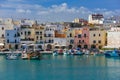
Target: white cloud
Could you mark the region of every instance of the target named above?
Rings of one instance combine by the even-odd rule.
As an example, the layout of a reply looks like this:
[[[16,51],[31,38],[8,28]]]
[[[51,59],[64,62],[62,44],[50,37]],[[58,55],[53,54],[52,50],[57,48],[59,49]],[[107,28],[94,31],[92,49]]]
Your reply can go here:
[[[15,10],[19,13],[31,13],[31,10],[28,10],[20,9]]]
[[[21,18],[21,16],[26,18],[31,18],[32,20],[32,18],[41,20],[42,21],[50,21],[48,22],[55,21],[73,21],[73,19],[78,17],[79,18],[86,18],[87,20],[88,15],[94,13],[101,13],[105,15],[106,16],[118,15],[120,14],[120,10],[112,10],[102,9],[98,8],[91,10],[87,8],[82,6],[78,8],[79,7],[68,7],[70,6],[66,3],[63,3],[59,5],[51,5],[50,7],[46,7],[36,4],[30,5],[32,4],[23,4],[18,2],[20,1],[24,1],[22,0],[8,0],[9,2],[3,3],[4,4],[0,3],[2,9],[0,11],[1,12],[0,16],[8,16],[6,17],[12,16]],[[10,1],[17,1],[17,3],[15,4],[10,2]],[[8,12],[9,14],[9,15],[7,14]]]
[[[19,13],[25,13],[25,10],[21,9],[15,10]]]

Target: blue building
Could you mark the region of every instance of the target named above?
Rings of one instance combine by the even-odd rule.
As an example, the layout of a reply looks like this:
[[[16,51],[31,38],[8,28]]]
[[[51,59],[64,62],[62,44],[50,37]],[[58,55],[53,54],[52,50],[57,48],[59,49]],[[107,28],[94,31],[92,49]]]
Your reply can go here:
[[[6,48],[11,49],[19,49],[20,45],[19,47],[20,43],[20,40],[19,27],[15,26],[13,30],[6,30],[5,33],[5,42]]]

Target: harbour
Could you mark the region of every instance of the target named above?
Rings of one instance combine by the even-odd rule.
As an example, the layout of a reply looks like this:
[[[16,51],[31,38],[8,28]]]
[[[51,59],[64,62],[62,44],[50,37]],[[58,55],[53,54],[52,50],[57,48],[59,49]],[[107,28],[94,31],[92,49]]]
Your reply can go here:
[[[120,76],[120,68],[119,70],[120,62],[120,57],[108,58],[107,58],[103,55],[96,56],[94,55],[88,55],[78,56],[66,55],[68,56],[60,55],[56,56],[50,55],[43,55],[41,60],[6,60],[3,55],[1,56],[0,57],[0,80],[28,80],[41,80],[39,79],[46,80],[82,80],[119,80]]]

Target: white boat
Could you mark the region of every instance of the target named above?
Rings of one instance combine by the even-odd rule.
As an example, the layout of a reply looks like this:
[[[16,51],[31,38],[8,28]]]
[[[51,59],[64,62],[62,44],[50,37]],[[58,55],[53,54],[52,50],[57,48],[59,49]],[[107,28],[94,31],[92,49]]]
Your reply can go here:
[[[59,55],[58,54],[58,52],[57,51],[53,51],[53,56]]]
[[[19,55],[15,53],[10,53],[6,55],[6,59],[13,60],[19,59],[18,58]]]
[[[23,53],[21,56],[22,59],[28,59],[28,57],[27,53]]]
[[[64,55],[68,55],[69,53],[69,51],[65,50],[63,52]]]
[[[87,49],[85,52],[86,55],[89,55],[90,53],[89,49],[88,51]]]

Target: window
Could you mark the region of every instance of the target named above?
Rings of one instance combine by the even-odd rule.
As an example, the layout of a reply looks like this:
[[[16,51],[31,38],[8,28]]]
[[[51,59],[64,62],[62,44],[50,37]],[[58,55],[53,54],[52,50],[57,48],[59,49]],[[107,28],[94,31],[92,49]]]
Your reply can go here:
[[[9,33],[7,33],[7,36],[9,36]]]
[[[39,35],[39,32],[37,30],[36,35]]]
[[[100,33],[99,36],[101,36]]]
[[[101,43],[101,40],[99,40],[98,43]]]
[[[23,34],[21,31],[21,36]]]
[[[55,40],[51,40],[53,44],[54,41]]]
[[[24,33],[26,36],[26,31]]]
[[[7,43],[9,43],[9,39],[8,38]]]
[[[96,43],[95,39],[93,42],[94,43]]]
[[[38,40],[38,36],[36,36],[37,41]]]
[[[16,43],[17,43],[16,39],[15,42]]]
[[[73,44],[74,42],[74,40],[70,40],[70,43]]]
[[[4,38],[4,34],[2,34],[2,38]]]
[[[81,41],[84,43],[84,40]]]
[[[79,33],[78,38],[81,38],[81,34],[80,35]]]
[[[42,39],[42,36],[40,36],[40,39]]]
[[[84,34],[84,37],[86,37],[86,34]]]
[[[42,32],[39,33],[42,34]]]
[[[49,43],[51,43],[51,40],[49,40]]]
[[[94,37],[97,35],[93,34]]]
[[[4,30],[4,27],[2,27],[2,30]]]
[[[72,37],[72,33],[70,33],[70,37]]]
[[[48,37],[51,37],[51,34],[48,34]]]
[[[28,35],[31,35],[31,33],[32,32],[28,31]]]
[[[16,37],[16,34],[13,36]]]
[[[81,40],[79,40],[79,43],[81,43]]]

